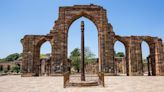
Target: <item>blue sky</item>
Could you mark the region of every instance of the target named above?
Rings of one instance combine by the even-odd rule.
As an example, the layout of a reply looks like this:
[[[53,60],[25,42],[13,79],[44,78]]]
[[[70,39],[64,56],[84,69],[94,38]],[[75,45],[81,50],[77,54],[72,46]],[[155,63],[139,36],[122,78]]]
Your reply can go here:
[[[0,58],[6,57],[9,54],[17,52],[17,53],[21,53],[22,51],[22,46],[20,42],[20,40],[24,35],[29,34],[33,34],[37,35],[42,34],[47,34],[49,31],[53,26],[55,20],[57,19],[58,15],[58,8],[61,6],[71,6],[77,4],[95,4],[103,6],[107,11],[108,18],[108,22],[109,22],[113,25],[114,31],[116,34],[124,36],[137,35],[148,35],[162,37],[160,38],[164,39],[164,0],[25,0],[1,0],[0,3]],[[69,35],[72,35],[72,38],[68,38],[71,40],[71,39],[75,39],[77,34],[74,34],[75,29],[76,30],[80,32],[79,26],[75,26],[80,23],[80,18],[79,20],[71,25],[73,27],[70,31]],[[94,39],[92,38],[97,36],[96,35],[96,31],[91,30],[95,30],[94,27],[90,29],[89,26],[95,26],[94,25],[94,24],[88,20],[84,19],[84,20],[90,24],[87,28],[93,32],[95,35],[89,35],[91,36],[86,35],[86,39],[87,38]],[[92,51],[96,53],[98,48],[90,42],[86,43],[86,45],[90,47]],[[118,51],[124,50],[123,49],[123,47],[117,47]],[[44,52],[48,51],[46,46],[44,47],[43,45],[44,50],[42,51]],[[77,43],[73,43],[69,44],[69,48],[73,48],[71,45]],[[96,40],[91,41],[96,43]],[[145,54],[148,51],[144,51]],[[78,44],[77,46],[74,47],[78,47]],[[145,46],[142,47],[146,47],[146,44]],[[72,41],[75,42],[77,41]]]

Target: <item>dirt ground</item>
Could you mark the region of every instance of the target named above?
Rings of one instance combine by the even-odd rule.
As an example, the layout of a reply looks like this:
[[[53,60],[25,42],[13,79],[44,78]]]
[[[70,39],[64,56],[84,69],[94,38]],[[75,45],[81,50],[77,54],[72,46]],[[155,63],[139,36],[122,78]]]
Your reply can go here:
[[[164,92],[164,77],[160,76],[153,77],[143,76],[136,76],[132,77],[124,76],[106,76],[105,79],[105,87],[100,86],[92,87],[71,87],[63,88],[63,77],[22,77],[18,75],[14,75],[16,76],[0,76],[0,92]]]

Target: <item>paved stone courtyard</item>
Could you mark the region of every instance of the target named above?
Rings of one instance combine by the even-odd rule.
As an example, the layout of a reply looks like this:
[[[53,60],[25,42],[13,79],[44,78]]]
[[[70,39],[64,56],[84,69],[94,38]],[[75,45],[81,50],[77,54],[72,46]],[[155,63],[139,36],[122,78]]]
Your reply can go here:
[[[23,77],[16,75],[14,76],[1,76],[0,79],[0,92],[163,92],[164,90],[164,77],[160,76],[153,77],[141,76],[134,76],[129,77],[125,76],[111,76],[105,77],[105,88],[101,87],[102,86],[92,87],[71,87],[63,88],[63,77]]]

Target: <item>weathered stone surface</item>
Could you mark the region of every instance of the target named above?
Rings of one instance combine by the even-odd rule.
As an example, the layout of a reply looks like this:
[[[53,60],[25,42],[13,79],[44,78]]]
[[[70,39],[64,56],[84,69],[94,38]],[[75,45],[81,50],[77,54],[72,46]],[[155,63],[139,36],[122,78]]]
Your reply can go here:
[[[83,16],[91,20],[96,26],[98,30],[98,37],[99,65],[99,71],[114,74],[115,67],[114,66],[114,45],[117,40],[123,43],[125,47],[126,51],[126,55],[127,69],[127,75],[143,75],[143,71],[141,46],[141,42],[143,41],[147,42],[150,48],[150,60],[152,68],[152,75],[164,75],[164,47],[161,39],[156,37],[144,36],[124,36],[124,37],[117,35],[113,32],[113,28],[111,24],[109,23],[108,22],[106,10],[102,7],[97,5],[90,4],[92,5],[77,5],[73,6],[61,7],[59,9],[59,15],[58,20],[56,20],[54,25],[53,28],[48,35],[26,35],[21,41],[23,45],[23,53],[22,72],[23,74],[28,73],[35,73],[35,75],[39,75],[39,71],[40,60],[39,56],[40,52],[40,48],[43,43],[47,41],[51,42],[52,49],[50,65],[50,70],[49,68],[50,75],[53,75],[58,73],[62,74],[64,72],[68,71],[67,58],[67,53],[68,55],[67,49],[67,45],[68,31],[70,26],[74,21]]]

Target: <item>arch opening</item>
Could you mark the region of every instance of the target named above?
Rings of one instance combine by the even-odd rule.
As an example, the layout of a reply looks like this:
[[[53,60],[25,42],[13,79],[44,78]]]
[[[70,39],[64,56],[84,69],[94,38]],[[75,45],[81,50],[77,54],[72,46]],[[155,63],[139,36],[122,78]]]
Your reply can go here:
[[[142,41],[141,43],[142,57],[142,65],[143,69],[142,67],[143,71],[143,75],[151,76],[152,74],[152,66],[150,54],[150,49],[149,45],[146,41]]]
[[[48,41],[43,42],[40,46],[39,57],[39,75],[41,76],[45,76],[50,74],[50,63],[52,50],[51,43]]]
[[[99,67],[98,59],[99,55],[98,57],[98,31],[95,30],[97,30],[96,26],[92,21],[87,18],[83,17],[79,17],[79,18],[76,19],[78,20],[74,20],[74,21],[71,25],[68,32],[68,40],[67,38],[68,46],[67,50],[68,52],[67,57],[71,62],[71,67],[70,71],[73,73],[78,73],[76,74],[80,73],[80,66],[79,67],[78,65],[80,65],[80,56],[81,52],[80,53],[81,45],[81,31],[80,24],[81,26],[81,21],[84,21],[84,24],[85,28],[84,26],[85,43],[85,73],[94,73],[98,72],[98,65]],[[77,57],[73,57],[74,52],[76,52]],[[77,67],[76,66],[76,62],[77,64]],[[76,58],[76,60],[73,59]],[[74,69],[76,68],[77,68],[78,69]]]
[[[7,65],[7,70],[9,71],[11,67],[9,66],[11,65]]]
[[[125,44],[122,42],[118,40],[117,40],[114,45],[114,73],[119,76],[123,76],[128,75],[128,66],[129,68],[128,63],[126,59],[126,51]]]
[[[71,22],[69,19],[68,26],[68,30],[66,31],[70,31],[69,30],[71,26],[75,21],[80,19],[83,18],[84,18],[91,21],[96,27],[97,29],[97,31],[99,31],[98,28],[98,24],[97,26],[96,19],[95,18],[83,12],[78,15],[73,16],[71,20]],[[66,32],[68,33],[70,32]]]

